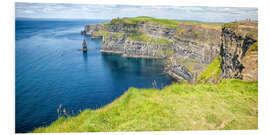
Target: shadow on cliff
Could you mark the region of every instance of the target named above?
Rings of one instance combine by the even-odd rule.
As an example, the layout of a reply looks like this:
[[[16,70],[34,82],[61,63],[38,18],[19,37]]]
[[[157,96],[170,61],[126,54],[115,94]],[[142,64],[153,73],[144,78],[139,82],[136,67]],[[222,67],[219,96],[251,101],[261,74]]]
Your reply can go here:
[[[154,81],[155,83],[159,89],[164,87],[164,86],[169,84],[173,81],[175,81],[175,80],[167,75],[164,71],[164,61],[161,59],[138,58],[131,58],[123,57],[119,54],[115,54],[103,53],[102,56],[103,61],[105,62],[104,65],[109,70],[111,74],[112,80],[118,80],[118,81],[114,83],[118,83],[120,80],[122,85],[126,85],[127,88],[132,86],[134,87],[145,88],[145,87],[149,88],[153,87],[152,84]]]
[[[116,70],[120,72],[127,73],[135,73],[143,75],[149,75],[154,73],[158,73],[162,72],[163,68],[163,64],[162,66],[163,61],[158,59],[140,58],[129,58],[123,57],[119,54],[116,54],[102,53],[102,58],[106,63],[110,69],[110,70],[114,71]]]

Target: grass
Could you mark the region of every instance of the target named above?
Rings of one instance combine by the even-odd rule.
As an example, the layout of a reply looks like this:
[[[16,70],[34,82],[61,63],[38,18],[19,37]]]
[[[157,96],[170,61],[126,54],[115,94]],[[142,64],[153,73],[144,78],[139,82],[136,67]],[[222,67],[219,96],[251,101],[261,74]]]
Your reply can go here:
[[[79,116],[63,118],[61,117],[49,126],[38,128],[33,131],[34,133],[53,132],[90,132],[123,131],[157,131],[161,130],[165,131],[172,130],[196,130],[247,129],[258,129],[258,86],[257,82],[244,82],[240,80],[224,80],[217,84],[189,84],[185,83],[181,84],[176,83],[166,87],[162,91],[154,89],[141,89],[131,88],[120,97],[112,103],[102,108],[95,110],[84,110]]]
[[[172,44],[172,42],[166,39],[162,38],[153,38],[147,35],[146,35],[139,33],[133,33],[133,34],[127,37],[127,39],[132,40],[136,40],[146,42],[153,42],[157,44],[168,44],[168,45]]]
[[[181,36],[182,34],[183,32],[184,34],[184,29],[180,29],[182,30],[178,30],[178,35]]]
[[[108,36],[109,32],[102,30],[97,30],[99,31],[95,31],[94,34],[97,36],[105,36],[103,37]]]
[[[174,50],[170,49],[172,50],[167,50],[165,51],[166,55],[172,55],[174,52]]]
[[[111,35],[114,37],[121,37],[125,34],[123,33],[116,33]]]
[[[109,20],[108,22],[101,23],[106,27],[110,25],[110,24]]]
[[[130,18],[123,18],[123,20],[125,23],[132,24],[137,24],[137,22],[142,21],[154,22],[154,23],[166,26],[167,27],[176,29],[177,28],[178,28],[179,21],[175,20],[161,19],[154,18],[150,17],[142,16],[138,16],[140,17]]]
[[[246,56],[250,54],[250,53],[256,51],[254,52],[258,51],[258,42],[256,42],[252,44],[247,51],[245,55],[246,55]]]
[[[154,23],[159,24],[165,26],[169,28],[176,29],[178,28],[179,23],[185,23],[200,24],[206,26],[214,27],[218,27],[218,28],[222,25],[218,23],[199,22],[193,21],[187,21],[173,20],[165,19],[155,18],[144,16],[138,16],[140,17],[128,18],[116,18],[111,21],[111,24],[115,25],[128,24],[136,25],[141,21],[145,21]]]
[[[198,82],[202,83],[206,82],[210,79],[212,79],[217,80],[221,72],[221,68],[220,65],[221,65],[220,61],[220,57],[218,55],[212,62],[212,63],[207,66],[201,73],[198,77]]]
[[[179,22],[183,23],[196,24],[194,25],[198,24],[197,25],[199,24],[206,27],[216,28],[217,29],[222,28],[220,27],[224,24],[222,23],[216,23],[206,22],[194,21],[190,21],[182,20]]]
[[[224,27],[229,28],[235,30],[237,30],[239,25],[239,23],[237,22],[233,22],[231,23],[226,23],[223,25],[223,29]]]
[[[249,47],[250,51],[258,51],[258,42],[256,42],[252,45],[251,45],[250,49]]]
[[[258,31],[253,30],[249,30],[246,35],[246,36],[250,37],[254,39],[258,39]]]

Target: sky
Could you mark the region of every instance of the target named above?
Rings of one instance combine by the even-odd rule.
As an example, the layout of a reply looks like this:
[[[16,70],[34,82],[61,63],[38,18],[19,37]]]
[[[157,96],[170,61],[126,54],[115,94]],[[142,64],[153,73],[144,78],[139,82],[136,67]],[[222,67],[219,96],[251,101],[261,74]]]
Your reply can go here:
[[[232,22],[232,21],[248,19],[254,20],[258,20],[258,8],[238,7],[211,7],[189,6],[153,6],[119,5],[102,5],[80,4],[64,4],[56,3],[58,4],[48,3],[15,3],[15,14],[16,18],[22,17],[27,18],[46,18],[69,19],[105,19],[107,20],[118,17],[127,17],[148,16],[158,18],[170,19],[181,20],[193,20],[207,22]]]

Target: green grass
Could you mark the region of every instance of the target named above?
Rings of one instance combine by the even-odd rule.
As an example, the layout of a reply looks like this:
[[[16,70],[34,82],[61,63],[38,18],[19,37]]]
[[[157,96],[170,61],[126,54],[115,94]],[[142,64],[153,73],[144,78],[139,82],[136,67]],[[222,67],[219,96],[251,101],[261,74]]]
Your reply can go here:
[[[105,27],[109,26],[110,24],[110,22],[106,22],[102,23]]]
[[[178,28],[178,25],[180,21],[176,20],[162,19],[149,17],[143,16],[138,16],[140,17],[128,18],[121,18],[121,19],[119,18],[113,19],[111,24],[119,24],[123,23],[128,24],[138,24],[138,22],[143,21],[152,22],[158,24],[163,25],[167,27],[175,29]]]
[[[223,29],[225,27],[226,28],[230,28],[234,30],[238,29],[239,23],[237,22],[233,22],[231,23],[227,23],[223,24]]]
[[[131,88],[120,97],[112,103],[100,109],[94,110],[84,110],[79,116],[63,118],[61,117],[49,126],[38,128],[33,131],[34,133],[47,132],[95,132],[118,131],[157,131],[161,130],[165,131],[172,130],[196,130],[247,129],[258,129],[258,86],[257,82],[244,82],[240,80],[224,80],[217,84],[190,84],[186,83],[180,84],[176,83],[166,87],[162,91],[154,89],[141,89]]]
[[[258,42],[256,42],[252,45],[251,46],[249,49],[251,51],[258,51]]]
[[[225,25],[222,23],[216,23],[206,22],[194,21],[190,21],[182,20],[179,22],[184,23],[199,25],[203,26],[208,27],[219,29],[221,28],[221,26]]]
[[[97,36],[108,36],[109,32],[103,30],[99,30],[97,31],[96,31],[93,33]]]
[[[250,53],[256,51],[254,52],[258,51],[258,42],[256,42],[252,44],[247,51],[245,55],[246,55],[246,56],[250,54]]]
[[[176,20],[163,19],[159,18],[155,18],[144,16],[137,16],[139,17],[127,18],[129,17],[121,18],[116,18],[111,20],[110,24],[115,25],[120,25],[127,24],[134,25],[138,25],[140,21],[145,21],[154,23],[159,24],[165,26],[169,28],[176,29],[178,28],[179,23],[185,23],[198,24],[209,27],[219,28],[223,25],[220,23],[212,23],[204,22],[194,21]],[[107,25],[107,23],[104,24]]]
[[[165,51],[166,55],[172,55],[174,52],[174,50],[167,50]]]
[[[166,39],[162,38],[153,38],[147,35],[146,35],[139,33],[135,33],[127,37],[127,39],[132,40],[136,40],[146,42],[153,42],[157,44],[168,44],[168,45],[172,44],[172,42]]]
[[[207,66],[201,73],[198,77],[198,82],[203,83],[208,81],[206,80],[212,79],[217,80],[221,72],[220,62],[220,58],[218,55],[212,62],[212,63]]]
[[[146,21],[151,22],[162,25],[166,26],[170,28],[174,28],[174,29],[178,28],[179,21],[175,20],[161,19],[149,17],[143,16],[138,16],[140,17],[130,18],[123,18],[123,20],[125,23],[132,24],[136,24],[140,21]]]
[[[178,30],[178,33],[180,37],[184,32],[184,29],[180,29],[182,30]]]
[[[116,33],[111,35],[114,37],[121,37],[125,34],[123,33]]]

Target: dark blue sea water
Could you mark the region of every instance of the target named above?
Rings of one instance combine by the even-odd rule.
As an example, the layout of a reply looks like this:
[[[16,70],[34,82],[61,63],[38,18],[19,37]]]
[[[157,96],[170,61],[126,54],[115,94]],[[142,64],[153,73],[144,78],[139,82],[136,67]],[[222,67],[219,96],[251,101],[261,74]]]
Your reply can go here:
[[[63,21],[49,20],[16,20],[16,37],[15,48],[16,53],[15,68],[16,78],[15,105],[16,111],[15,115],[16,123],[16,133],[28,132],[38,127],[47,125],[56,120],[58,116],[57,112],[57,108],[60,104],[65,108],[69,115],[75,115],[79,113],[79,110],[90,109],[97,109],[111,102],[123,94],[129,87],[148,88],[153,88],[152,84],[155,79],[157,86],[161,88],[171,83],[173,79],[163,72],[162,60],[153,59],[131,58],[125,58],[115,54],[103,54],[99,52],[101,45],[101,39],[92,39],[85,37],[90,50],[86,53],[77,50],[81,47],[83,36],[79,34],[85,24],[104,22],[101,20],[67,20]]]

